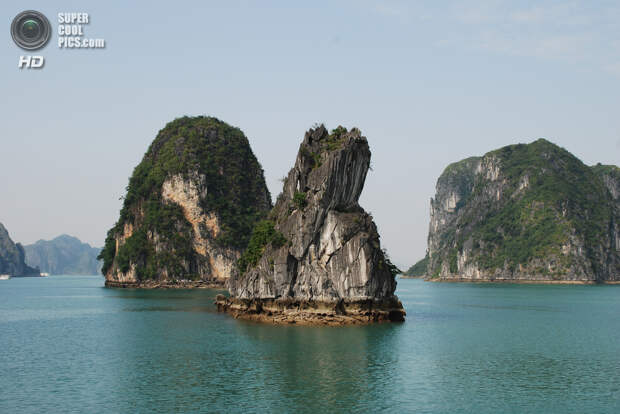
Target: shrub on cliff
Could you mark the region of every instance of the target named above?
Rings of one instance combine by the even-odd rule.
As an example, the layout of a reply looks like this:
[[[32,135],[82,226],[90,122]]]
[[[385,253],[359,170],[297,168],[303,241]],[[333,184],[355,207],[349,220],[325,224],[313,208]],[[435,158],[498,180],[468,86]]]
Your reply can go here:
[[[245,272],[248,267],[255,266],[262,255],[266,246],[271,244],[276,248],[283,246],[287,241],[283,235],[275,229],[273,220],[261,220],[254,228],[247,248],[244,252],[238,262],[238,268],[241,273]]]

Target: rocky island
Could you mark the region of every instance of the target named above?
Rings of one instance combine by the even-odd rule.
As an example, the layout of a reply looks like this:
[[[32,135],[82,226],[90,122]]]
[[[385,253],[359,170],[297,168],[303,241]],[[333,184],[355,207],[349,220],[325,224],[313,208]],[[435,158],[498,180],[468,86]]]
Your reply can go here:
[[[409,278],[413,279],[418,278],[423,278],[426,276],[426,272],[428,265],[429,258],[427,254],[425,257],[413,265],[406,271],[400,276],[403,278]]]
[[[99,257],[103,262],[102,270],[108,287],[223,287],[248,243],[252,229],[257,221],[264,218],[271,208],[271,198],[265,182],[262,168],[254,155],[247,139],[241,130],[212,117],[184,117],[169,123],[160,131],[131,176],[118,221],[108,233],[104,247]]]
[[[25,262],[25,254],[23,246],[19,243],[14,243],[7,230],[1,222],[0,224],[0,275],[4,275],[14,277],[34,276],[36,277],[40,276],[40,272],[38,268],[29,267]]]
[[[349,131],[340,127],[329,133],[323,125],[307,131],[298,153],[295,164],[284,181],[283,190],[267,220],[259,222],[253,232],[248,248],[239,261],[238,271],[228,281],[231,298],[219,294],[216,301],[219,310],[242,318],[265,322],[338,325],[387,321],[403,321],[405,314],[402,305],[394,293],[396,286],[395,275],[398,271],[381,248],[378,231],[371,216],[362,209],[358,203],[370,164],[371,153],[366,139],[356,128]]]
[[[543,139],[531,143],[507,146],[480,157],[474,157],[449,165],[437,181],[436,194],[431,201],[431,214],[426,263],[420,262],[415,270],[425,273],[427,279],[442,281],[497,281],[543,283],[614,283],[620,281],[620,169],[616,166],[599,165],[588,167],[567,151]]]
[[[39,240],[33,244],[24,246],[26,263],[33,267],[37,267],[43,272],[53,275],[95,275],[100,273],[101,262],[96,259],[101,250],[100,248],[92,247],[76,238],[65,234],[57,237],[51,240]]]

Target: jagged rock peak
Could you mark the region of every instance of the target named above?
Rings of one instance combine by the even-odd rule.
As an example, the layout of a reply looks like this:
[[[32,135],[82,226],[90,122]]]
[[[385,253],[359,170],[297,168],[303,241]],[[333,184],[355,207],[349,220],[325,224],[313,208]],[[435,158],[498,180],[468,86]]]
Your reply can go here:
[[[400,303],[394,294],[396,269],[381,249],[378,231],[371,217],[358,204],[370,164],[371,153],[366,139],[358,129],[347,130],[340,126],[330,133],[322,126],[308,130],[300,147],[294,166],[284,181],[283,189],[268,220],[255,228],[249,247],[240,260],[239,273],[230,279],[229,284],[232,299],[218,298],[218,307],[239,316],[276,322],[327,323],[357,323],[381,320],[403,320],[404,312]]]
[[[205,286],[224,283],[234,270],[236,262],[247,245],[254,224],[265,216],[271,208],[271,198],[264,179],[263,171],[242,131],[215,118],[199,116],[179,118],[168,124],[158,134],[130,179],[119,220],[109,232],[105,246],[100,256],[104,260],[103,271],[108,286],[173,287]]]

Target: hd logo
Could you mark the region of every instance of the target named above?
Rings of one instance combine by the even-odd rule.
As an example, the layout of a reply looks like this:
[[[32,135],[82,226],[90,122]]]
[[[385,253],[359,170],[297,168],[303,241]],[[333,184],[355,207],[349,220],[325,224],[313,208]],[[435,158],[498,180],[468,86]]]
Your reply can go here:
[[[43,56],[20,56],[18,66],[21,69],[25,68],[28,69],[38,69],[44,66],[45,61]]]
[[[42,13],[31,10],[19,13],[13,20],[11,26],[11,34],[14,41],[20,48],[31,51],[43,48],[48,42],[51,36],[51,26],[48,19]],[[44,65],[45,61],[43,56],[20,56],[18,63],[19,69],[41,69]]]

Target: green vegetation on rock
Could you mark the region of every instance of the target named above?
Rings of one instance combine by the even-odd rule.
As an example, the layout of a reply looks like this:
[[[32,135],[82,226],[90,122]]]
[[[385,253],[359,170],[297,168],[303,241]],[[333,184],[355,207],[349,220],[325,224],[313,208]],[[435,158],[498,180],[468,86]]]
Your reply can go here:
[[[511,201],[489,216],[473,235],[481,240],[496,245],[494,257],[483,257],[481,263],[484,268],[501,267],[506,261],[513,268],[519,263],[524,264],[533,258],[545,257],[554,254],[559,255],[562,244],[567,242],[572,228],[585,239],[586,253],[592,260],[592,250],[600,241],[600,235],[604,233],[609,224],[609,219],[612,213],[610,204],[601,202],[606,192],[604,186],[587,166],[567,151],[541,138],[530,145],[523,144],[505,147],[492,153],[500,158],[502,165],[502,173],[509,183],[504,192],[504,197],[510,197]],[[512,197],[517,192],[521,177],[527,176],[529,181],[528,190],[521,195]]]
[[[614,165],[604,165],[599,163],[591,167],[594,173],[600,176],[609,176],[615,178],[616,180],[620,180],[620,168]]]
[[[254,228],[247,248],[242,255],[238,262],[238,267],[240,272],[243,273],[249,268],[255,266],[263,254],[267,246],[271,244],[274,248],[278,248],[284,245],[287,241],[283,235],[275,229],[274,222],[270,220],[263,220],[258,222]]]
[[[408,269],[403,275],[408,276],[417,277],[426,276],[429,259],[428,254],[422,259],[420,260]]]
[[[169,274],[190,278],[196,276],[182,264],[187,263],[195,253],[192,248],[193,226],[185,219],[181,206],[162,199],[162,184],[173,176],[180,176],[184,179],[205,184],[205,193],[200,196],[200,206],[203,211],[215,213],[219,224],[219,234],[212,240],[220,247],[242,250],[247,246],[254,223],[265,217],[271,205],[271,199],[264,180],[263,171],[242,131],[215,118],[199,116],[179,118],[167,124],[158,134],[129,180],[118,222],[108,233],[105,245],[99,257],[103,260],[103,274],[107,273],[116,258],[119,269],[123,272],[129,270],[132,264],[136,266],[136,273],[140,279],[155,278],[164,270]],[[122,236],[127,223],[136,228],[132,235],[116,250],[117,239]],[[153,234],[157,234],[157,242],[162,248],[156,249],[153,240]]]
[[[306,194],[305,192],[295,192],[293,199],[293,203],[296,208],[302,210],[307,205]]]
[[[618,167],[600,165],[590,168],[567,151],[542,138],[530,144],[511,145],[488,153],[482,158],[471,158],[448,166],[438,181],[438,192],[434,206],[437,223],[441,229],[430,235],[434,249],[428,270],[430,274],[437,274],[444,263],[451,274],[459,273],[457,257],[467,251],[468,263],[476,263],[477,267],[488,274],[519,271],[524,265],[530,273],[559,278],[564,277],[578,260],[566,250],[576,242],[575,250],[583,249],[583,258],[597,275],[609,273],[603,268],[607,259],[601,252],[609,243],[608,238],[615,219],[614,205],[609,192],[600,176],[618,174]],[[455,200],[459,200],[451,211],[445,205]]]
[[[385,248],[381,250],[383,257],[378,260],[378,267],[380,270],[387,269],[393,277],[404,272],[400,269],[392,262],[386,249]]]

